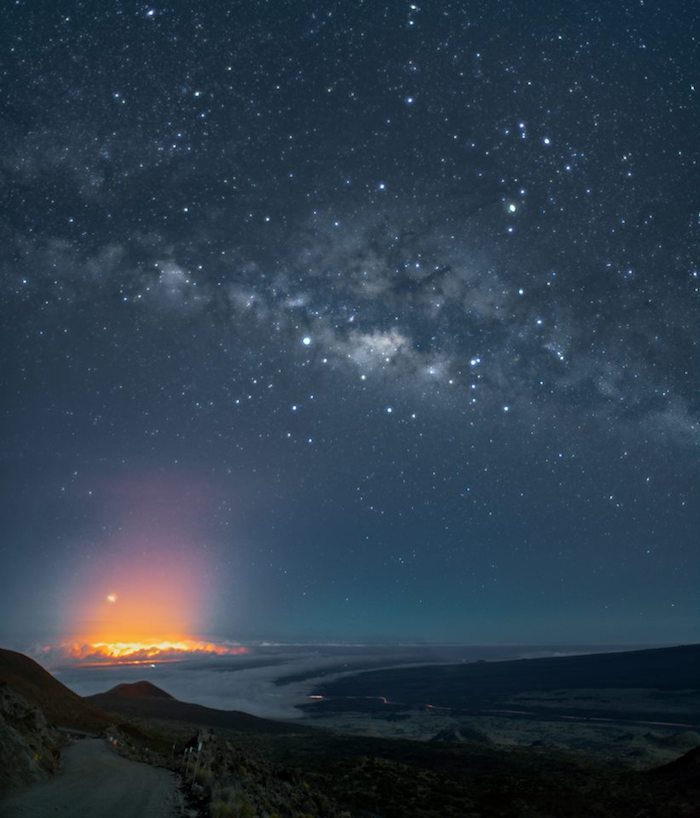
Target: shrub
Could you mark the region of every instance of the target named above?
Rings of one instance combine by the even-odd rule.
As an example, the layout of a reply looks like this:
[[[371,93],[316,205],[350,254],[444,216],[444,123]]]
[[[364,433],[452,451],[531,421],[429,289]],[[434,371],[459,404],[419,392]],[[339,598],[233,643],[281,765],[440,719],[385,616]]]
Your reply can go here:
[[[256,814],[255,810],[252,804],[248,801],[241,801],[237,813],[238,818],[255,818]]]
[[[218,800],[212,802],[210,805],[210,813],[213,818],[235,818],[236,813],[234,807],[230,803]]]
[[[197,771],[196,780],[201,784],[207,786],[211,785],[213,781],[213,774],[211,770],[207,768],[202,768]]]

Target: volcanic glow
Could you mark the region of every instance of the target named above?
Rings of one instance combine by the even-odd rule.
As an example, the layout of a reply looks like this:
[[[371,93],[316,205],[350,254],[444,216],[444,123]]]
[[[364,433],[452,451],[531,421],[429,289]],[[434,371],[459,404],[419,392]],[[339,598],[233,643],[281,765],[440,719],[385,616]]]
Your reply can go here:
[[[192,639],[183,639],[176,641],[158,641],[148,640],[140,642],[98,642],[91,644],[67,644],[62,646],[64,654],[68,658],[89,664],[136,664],[158,662],[167,662],[204,656],[226,656],[247,654],[249,649],[243,646]]]
[[[120,590],[105,593],[98,578],[87,587],[96,586],[94,591],[83,593],[71,611],[73,638],[61,647],[67,658],[87,663],[130,663],[169,661],[203,655],[232,655],[248,652],[239,645],[222,644],[194,636],[203,624],[203,593],[202,570],[181,553],[158,549],[137,556],[121,551],[108,572],[111,586]]]
[[[211,605],[219,590],[214,585],[215,570],[210,549],[199,546],[206,537],[202,530],[209,516],[210,495],[199,484],[187,479],[169,479],[159,476],[152,479],[133,480],[111,487],[106,496],[116,518],[121,521],[117,534],[97,543],[94,558],[77,569],[74,581],[65,598],[64,623],[67,638],[57,649],[61,656],[84,663],[131,663],[175,660],[204,655],[233,655],[247,652],[247,648],[231,643],[219,643],[197,636],[206,632],[211,613]]]

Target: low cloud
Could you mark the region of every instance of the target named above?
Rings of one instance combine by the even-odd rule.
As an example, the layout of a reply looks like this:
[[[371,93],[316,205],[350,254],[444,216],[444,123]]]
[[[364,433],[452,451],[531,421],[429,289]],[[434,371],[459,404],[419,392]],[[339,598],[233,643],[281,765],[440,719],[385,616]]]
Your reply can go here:
[[[560,648],[539,649],[515,647],[437,646],[312,645],[249,645],[246,653],[184,659],[174,662],[119,665],[60,664],[52,670],[62,682],[81,695],[90,695],[102,692],[120,683],[148,680],[180,700],[224,710],[238,710],[262,717],[278,719],[293,719],[303,717],[298,706],[309,702],[309,696],[319,685],[347,675],[373,669],[415,665],[451,663],[487,659],[498,660],[537,656],[555,655]]]

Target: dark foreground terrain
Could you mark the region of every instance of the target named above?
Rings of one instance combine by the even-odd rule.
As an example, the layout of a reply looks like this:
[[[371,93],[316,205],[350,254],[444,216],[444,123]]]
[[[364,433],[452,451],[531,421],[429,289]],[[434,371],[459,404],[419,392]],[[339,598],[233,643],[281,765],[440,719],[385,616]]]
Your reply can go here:
[[[56,741],[52,723],[70,727],[71,718],[107,724],[102,730],[125,755],[178,771],[186,781],[186,794],[203,816],[294,816],[418,818],[497,816],[556,818],[604,816],[673,818],[700,815],[700,748],[687,748],[669,763],[648,769],[628,769],[582,753],[550,746],[497,746],[478,735],[445,736],[436,742],[342,734],[292,723],[282,724],[234,713],[203,708],[177,701],[151,684],[122,685],[87,701],[75,697],[35,663],[23,665],[26,707],[40,709],[30,694],[38,690],[44,702],[55,695],[71,705],[71,715],[63,707],[54,711],[55,721],[42,728],[46,736],[37,738],[25,721],[12,723],[12,714],[3,716],[4,730],[13,731],[16,741]],[[551,665],[543,671],[529,665],[526,690],[538,673],[546,695],[559,689],[550,687]],[[658,691],[676,684],[671,677],[663,679],[662,654],[655,653],[652,662]],[[0,650],[0,683],[9,675],[2,670],[9,662],[17,679],[17,655]],[[640,669],[647,666],[647,657],[631,653],[612,661]],[[522,682],[507,689],[505,677],[497,696],[515,696],[523,693]],[[459,684],[453,675],[474,666],[462,666],[451,671],[440,669],[455,690]],[[429,680],[431,669],[421,668],[410,677],[414,686],[422,671]],[[359,683],[373,690],[374,682],[359,677]],[[484,682],[479,695],[488,700],[488,685]],[[586,685],[595,690],[594,677],[586,677]],[[682,681],[692,683],[692,667]],[[680,654],[669,654],[669,668]],[[621,671],[615,682],[630,680]],[[477,674],[485,674],[485,666],[479,664]]]
[[[670,706],[674,720],[700,725],[700,714],[695,696],[700,692],[700,645],[632,651],[488,662],[480,661],[462,664],[380,669],[340,678],[322,685],[314,693],[321,697],[312,707],[317,710],[357,709],[358,702],[364,702],[363,708],[376,708],[376,703],[388,702],[398,707],[436,707],[467,711],[510,703],[525,692],[537,692],[547,697],[569,690],[607,691],[624,690],[628,694],[615,708],[566,705],[563,714],[576,716],[581,709],[589,716],[635,718],[641,720],[668,720]],[[638,698],[645,691],[655,691],[651,706],[638,706]]]
[[[643,770],[669,762],[700,745],[700,650],[697,645],[672,648],[546,658],[382,669],[351,675],[345,674],[320,685],[302,709],[313,724],[356,734],[449,742],[469,741],[504,748],[518,747],[570,751],[606,766]]]
[[[120,756],[101,739],[83,739],[67,747],[63,754],[63,770],[61,774],[33,787],[26,788],[6,799],[0,806],[0,814],[5,818],[31,818],[35,816],[58,816],[62,818],[89,816],[104,818],[168,818],[176,813],[178,803],[174,773],[154,766],[129,760]],[[86,782],[93,782],[93,786],[86,786]]]

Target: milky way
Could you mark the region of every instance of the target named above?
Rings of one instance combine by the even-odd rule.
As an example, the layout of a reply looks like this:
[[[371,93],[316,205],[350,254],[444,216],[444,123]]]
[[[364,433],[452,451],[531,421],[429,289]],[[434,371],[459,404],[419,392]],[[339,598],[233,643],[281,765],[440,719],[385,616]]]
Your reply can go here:
[[[695,638],[700,578],[698,476],[700,421],[698,334],[700,198],[697,128],[698,13],[694,3],[315,3],[58,3],[43,9],[21,1],[1,11],[3,48],[1,184],[3,479],[0,633],[21,642],[66,635],[77,586],[128,595],[128,564],[186,559],[201,605],[191,625],[213,637],[491,642],[674,642]],[[199,515],[173,533],[173,509],[193,507]],[[123,487],[153,485],[136,501]],[[106,587],[117,562],[122,588]]]

